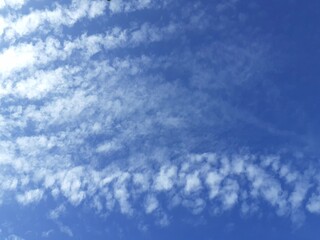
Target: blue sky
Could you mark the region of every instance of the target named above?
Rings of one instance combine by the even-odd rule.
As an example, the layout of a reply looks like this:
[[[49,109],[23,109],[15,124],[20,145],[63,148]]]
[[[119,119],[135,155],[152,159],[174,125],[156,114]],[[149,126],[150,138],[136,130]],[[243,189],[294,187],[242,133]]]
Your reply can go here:
[[[196,1],[166,0],[64,0],[58,1],[36,0],[0,0],[0,239],[12,240],[53,239],[160,239],[287,239],[300,240],[315,239],[319,234],[320,213],[319,116],[320,32],[320,2],[315,0],[304,2],[296,0],[271,1],[255,0]]]

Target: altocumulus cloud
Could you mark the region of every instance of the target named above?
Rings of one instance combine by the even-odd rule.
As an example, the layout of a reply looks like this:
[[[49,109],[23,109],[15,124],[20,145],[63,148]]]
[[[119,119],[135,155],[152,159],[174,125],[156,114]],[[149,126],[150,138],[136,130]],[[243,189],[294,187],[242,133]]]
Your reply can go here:
[[[208,209],[215,215],[236,208],[240,214],[249,215],[262,211],[260,205],[267,204],[278,215],[300,222],[301,216],[307,212],[320,213],[320,200],[319,179],[315,171],[308,168],[301,170],[280,154],[260,154],[240,149],[233,145],[227,148],[221,146],[228,143],[222,136],[226,130],[249,124],[273,134],[282,136],[288,133],[279,131],[248,112],[232,104],[232,96],[255,84],[270,65],[268,58],[269,47],[266,43],[241,35],[234,37],[242,18],[236,20],[232,17],[237,7],[236,1],[217,2],[205,7],[205,2],[187,3],[181,8],[173,1],[136,0],[132,1],[102,1],[96,0],[44,1],[33,6],[31,1],[0,1],[0,79],[0,126],[1,202],[14,200],[26,208],[50,197],[56,199],[58,208],[48,211],[48,218],[55,220],[62,231],[73,237],[73,232],[59,221],[59,216],[66,211],[66,207],[58,202],[63,199],[79,209],[85,202],[100,215],[116,211],[132,217],[138,212],[156,216],[160,225],[170,224],[170,209],[182,206],[197,215]],[[21,239],[11,234],[7,239]],[[157,18],[150,16],[149,12],[156,14]],[[220,40],[223,35],[228,41]]]

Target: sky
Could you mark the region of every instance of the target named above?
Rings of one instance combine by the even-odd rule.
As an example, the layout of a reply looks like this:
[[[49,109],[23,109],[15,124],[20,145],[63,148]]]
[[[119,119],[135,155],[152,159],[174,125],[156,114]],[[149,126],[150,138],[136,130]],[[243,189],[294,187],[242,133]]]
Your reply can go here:
[[[303,1],[295,0],[185,0],[0,0],[0,239],[8,240],[59,239],[133,240],[192,239],[215,240],[285,239],[298,240],[316,239],[320,232],[320,145],[319,141],[320,65],[320,2],[316,0]]]

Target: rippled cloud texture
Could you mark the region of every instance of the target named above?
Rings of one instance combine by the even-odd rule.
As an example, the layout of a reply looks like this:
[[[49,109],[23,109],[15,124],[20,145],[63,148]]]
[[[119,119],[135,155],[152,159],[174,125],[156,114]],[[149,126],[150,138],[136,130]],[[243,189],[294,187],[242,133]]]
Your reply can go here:
[[[155,227],[159,231],[174,225],[184,214],[176,212],[181,211],[202,219],[202,224],[210,226],[211,220],[232,214],[243,219],[260,218],[284,219],[295,228],[305,224],[307,216],[320,214],[320,179],[318,174],[316,134],[314,120],[307,127],[303,123],[313,116],[313,110],[304,107],[309,103],[295,98],[295,88],[300,88],[297,76],[285,75],[285,71],[295,64],[295,58],[282,52],[287,33],[300,35],[293,30],[269,29],[270,6],[279,11],[289,7],[287,19],[298,4],[294,1],[287,1],[286,7],[260,2],[245,2],[234,0],[214,1],[96,0],[45,1],[39,0],[0,0],[0,166],[0,199],[4,213],[1,219],[1,239],[104,239],[111,232],[118,232],[109,239],[157,239],[149,228]],[[122,229],[123,221],[139,232],[136,237],[128,235],[130,231]],[[91,220],[84,222],[79,215],[84,214]],[[295,48],[293,39],[288,48]],[[308,94],[309,89],[304,89],[304,94]]]

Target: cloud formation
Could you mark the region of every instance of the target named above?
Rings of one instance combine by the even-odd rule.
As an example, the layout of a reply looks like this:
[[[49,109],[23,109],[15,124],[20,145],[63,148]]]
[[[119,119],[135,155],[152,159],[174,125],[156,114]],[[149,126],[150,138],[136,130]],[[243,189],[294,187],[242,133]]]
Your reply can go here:
[[[201,1],[178,8],[173,1],[158,2],[149,0],[129,1],[72,0],[69,4],[54,3],[19,13],[15,10],[29,6],[30,1],[0,1],[0,9],[6,9],[4,16],[0,18],[0,39],[3,44],[0,49],[0,134],[0,161],[1,169],[0,194],[2,202],[14,199],[17,203],[27,207],[49,198],[55,199],[58,207],[48,214],[49,218],[56,221],[61,231],[73,237],[71,229],[60,222],[58,217],[66,211],[66,207],[58,203],[62,199],[75,207],[88,205],[101,214],[116,211],[132,217],[142,209],[146,215],[153,214],[158,217],[160,225],[167,225],[170,221],[168,215],[172,207],[182,206],[196,214],[201,214],[207,208],[214,214],[237,208],[240,214],[256,214],[265,203],[279,216],[286,216],[299,223],[300,212],[320,213],[319,180],[314,171],[300,169],[280,154],[241,153],[242,145],[238,148],[231,145],[227,150],[221,148],[219,144],[228,144],[228,139],[223,138],[225,132],[246,124],[276,135],[289,136],[250,113],[233,104],[232,97],[248,87],[266,70],[268,47],[259,41],[243,44],[247,39],[243,36],[229,38],[225,41],[219,40],[219,36],[236,31],[238,22],[227,13],[236,7],[235,1],[230,1],[226,4],[214,4],[206,11]],[[135,14],[153,10],[157,15],[168,14],[159,22],[151,17],[143,21]],[[117,21],[117,15],[129,17],[131,23]],[[176,17],[166,13],[168,9],[177,12]],[[18,239],[12,236],[7,239]]]

